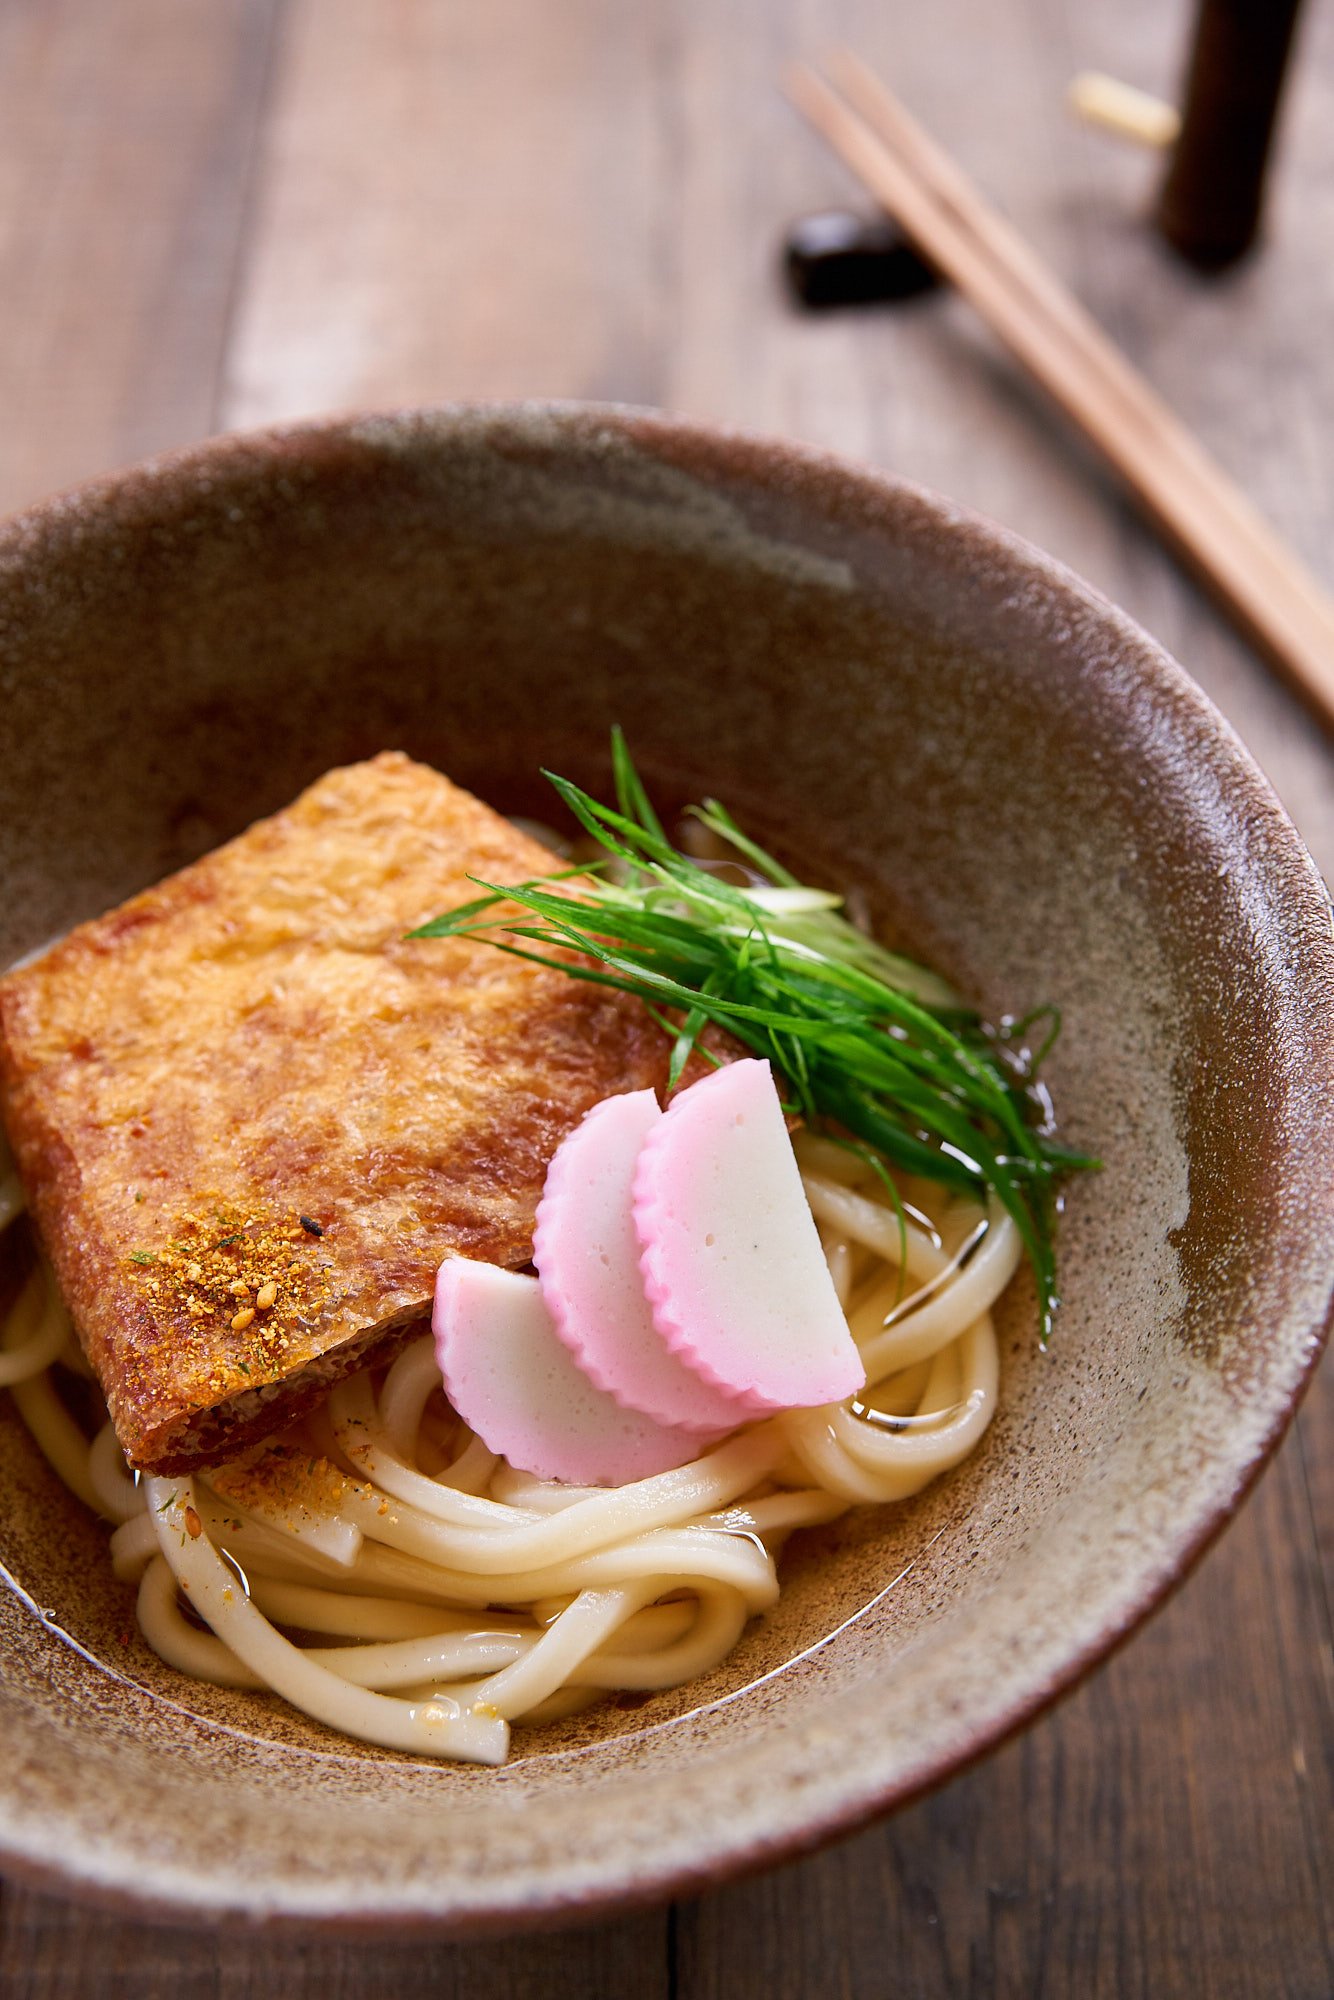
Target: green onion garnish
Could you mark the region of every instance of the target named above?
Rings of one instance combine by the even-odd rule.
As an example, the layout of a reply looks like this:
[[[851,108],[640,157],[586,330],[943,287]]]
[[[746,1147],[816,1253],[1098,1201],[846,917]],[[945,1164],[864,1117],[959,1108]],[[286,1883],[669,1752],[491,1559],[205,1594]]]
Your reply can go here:
[[[690,811],[758,879],[739,888],[671,847],[617,729],[611,738],[617,807],[601,804],[562,776],[543,773],[606,859],[512,885],[473,879],[483,894],[410,933],[415,939],[474,935],[509,953],[639,997],[673,1040],[668,1085],[674,1088],[694,1051],[716,1061],[698,1037],[709,1023],[770,1062],[791,1109],[814,1130],[854,1136],[873,1158],[964,1193],[993,1192],[1016,1224],[1035,1273],[1044,1346],[1056,1304],[1053,1249],[1054,1187],[1059,1174],[1098,1163],[1059,1144],[1043,1122],[1034,1085],[1037,1064],[1018,1039],[1039,1017],[1048,1025],[1039,1054],[1045,1056],[1060,1026],[1054,1009],[1043,1009],[1000,1033],[987,1028],[934,973],[878,945],[841,915],[842,897],[804,885],[743,833],[723,807],[710,800]],[[491,914],[502,903],[518,905],[524,917],[498,923]]]

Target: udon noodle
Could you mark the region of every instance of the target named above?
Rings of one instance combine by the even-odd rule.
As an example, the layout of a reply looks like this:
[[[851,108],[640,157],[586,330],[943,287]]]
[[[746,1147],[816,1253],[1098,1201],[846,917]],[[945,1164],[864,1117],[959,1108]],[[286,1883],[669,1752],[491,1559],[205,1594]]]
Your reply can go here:
[[[37,1444],[70,1490],[110,1523],[115,1575],[137,1589],[138,1626],[155,1653],[186,1675],[232,1688],[271,1691],[330,1728],[397,1751],[494,1763],[505,1756],[510,1724],[565,1717],[610,1692],[665,1690],[702,1676],[734,1648],[747,1622],[778,1599],[777,1557],[795,1529],[832,1520],[854,1504],[902,1501],[961,1460],[976,1446],[996,1408],[998,1357],[990,1310],[1020,1261],[1018,1232],[1002,1210],[903,1179],[897,1206],[875,1171],[839,1145],[801,1133],[796,1146],[836,1289],[867,1369],[867,1387],[850,1403],[782,1414],[743,1428],[683,1468],[615,1489],[579,1489],[519,1473],[487,1450],[445,1403],[430,1336],[424,1333],[387,1369],[350,1377],[315,1415],[231,1465],[187,1478],[132,1477],[108,1421],[89,1437],[61,1389],[62,1374],[88,1371],[58,1295],[38,1263],[3,1327],[0,1372]],[[9,1178],[0,1191],[7,1221],[23,1201]]]

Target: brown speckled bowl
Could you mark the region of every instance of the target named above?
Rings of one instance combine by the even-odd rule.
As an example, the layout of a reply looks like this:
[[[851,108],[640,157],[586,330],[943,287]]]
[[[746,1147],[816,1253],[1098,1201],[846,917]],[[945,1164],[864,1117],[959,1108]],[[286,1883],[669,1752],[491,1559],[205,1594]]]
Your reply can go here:
[[[1031,1292],[1020,1283],[1004,1311],[1002,1413],[976,1457],[907,1507],[857,1514],[792,1548],[782,1603],[704,1683],[524,1736],[506,1770],[439,1767],[348,1744],[276,1704],[185,1683],[145,1650],[105,1560],[105,1533],[56,1487],[0,1396],[0,1638],[0,1860],[25,1877],[164,1910],[463,1931],[592,1915],[799,1851],[935,1783],[1038,1711],[1145,1616],[1228,1517],[1281,1433],[1317,1353],[1334,1286],[1334,958],[1323,887],[1268,789],[1216,713],[1151,640],[1050,560],[937,498],[799,451],[618,412],[533,408],[372,418],[221,441],[84,489],[0,530],[4,963],[227,837],[334,763],[400,745],[513,810],[540,807],[539,763],[601,781],[609,722],[619,718],[655,786],[681,799],[707,787],[822,871],[867,889],[889,924],[998,1013],[1056,1001],[1066,1028],[1049,1073],[1067,1136],[1101,1152],[1106,1171],[1072,1187],[1060,1243],[1065,1304],[1049,1355],[1036,1351]]]

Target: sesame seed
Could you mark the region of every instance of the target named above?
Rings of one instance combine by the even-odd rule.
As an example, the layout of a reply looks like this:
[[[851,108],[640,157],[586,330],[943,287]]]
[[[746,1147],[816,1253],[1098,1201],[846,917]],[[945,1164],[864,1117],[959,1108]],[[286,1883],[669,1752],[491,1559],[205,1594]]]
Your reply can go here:
[[[277,1295],[277,1286],[275,1281],[269,1280],[261,1286],[256,1296],[256,1307],[261,1311],[267,1311],[274,1305]]]
[[[239,1332],[244,1330],[254,1321],[255,1315],[254,1309],[247,1306],[238,1311],[230,1322],[233,1332]]]

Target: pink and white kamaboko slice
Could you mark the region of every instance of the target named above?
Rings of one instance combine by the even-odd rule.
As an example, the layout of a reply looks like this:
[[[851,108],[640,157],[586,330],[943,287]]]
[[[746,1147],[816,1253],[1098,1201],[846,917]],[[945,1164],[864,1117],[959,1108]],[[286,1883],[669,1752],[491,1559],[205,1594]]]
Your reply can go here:
[[[563,1142],[552,1161],[537,1214],[533,1253],[545,1302],[559,1334],[590,1380],[621,1404],[667,1424],[714,1437],[734,1428],[752,1414],[751,1408],[714,1384],[669,1347],[655,1325],[640,1267],[641,1248],[632,1213],[632,1184],[641,1149],[665,1117],[651,1089],[612,1097],[595,1106]]]
[[[457,1256],[446,1260],[438,1272],[433,1322],[437,1358],[450,1403],[489,1448],[523,1471],[573,1484],[622,1485],[675,1468],[700,1455],[698,1434],[656,1424],[651,1418],[624,1408],[590,1381],[557,1334],[535,1278]]]
[[[679,1094],[643,1143],[634,1179],[634,1224],[641,1246],[641,1268],[655,1326],[668,1346],[705,1379],[756,1413],[841,1401],[864,1383],[864,1369],[833,1287],[768,1063],[747,1059],[728,1065]]]

